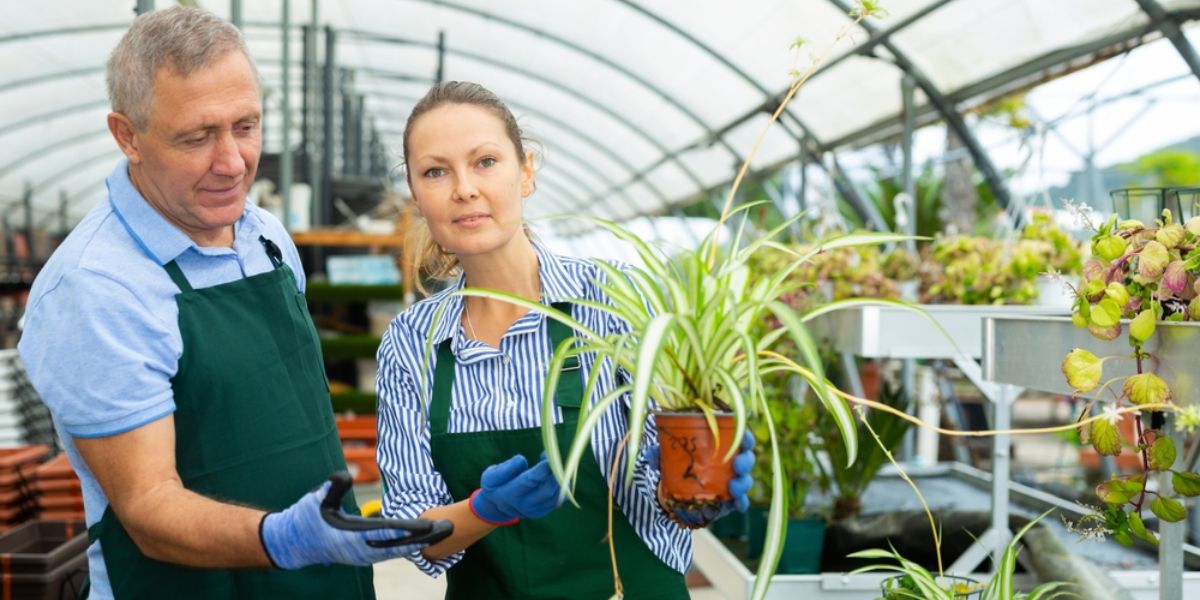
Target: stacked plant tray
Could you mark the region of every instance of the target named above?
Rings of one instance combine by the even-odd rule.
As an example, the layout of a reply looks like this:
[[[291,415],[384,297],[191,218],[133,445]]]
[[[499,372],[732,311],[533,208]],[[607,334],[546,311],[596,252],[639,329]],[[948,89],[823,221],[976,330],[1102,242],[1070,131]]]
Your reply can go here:
[[[36,513],[37,507],[34,497],[33,482],[36,477],[37,468],[50,453],[50,448],[42,444],[0,449],[0,531],[8,530],[34,517]]]
[[[53,600],[78,598],[82,583],[87,573],[87,532],[83,521],[67,520],[35,520],[0,535],[0,593],[4,599],[25,600]]]
[[[336,421],[348,468],[356,484],[376,482],[381,478],[375,456],[377,437],[377,417],[373,415],[358,415],[348,414],[336,416]]]
[[[54,520],[84,520],[83,500],[80,481],[69,462],[66,454],[63,453],[36,468],[36,479],[31,483],[36,493],[36,499],[40,518]]]

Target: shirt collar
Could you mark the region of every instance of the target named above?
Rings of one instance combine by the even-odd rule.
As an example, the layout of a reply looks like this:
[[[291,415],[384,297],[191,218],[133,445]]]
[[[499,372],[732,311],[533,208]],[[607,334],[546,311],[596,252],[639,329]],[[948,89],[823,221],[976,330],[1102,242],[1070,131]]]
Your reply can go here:
[[[538,241],[532,242],[538,261],[538,267],[542,290],[541,302],[548,305],[557,302],[566,302],[583,297],[586,282],[583,275],[567,268],[562,259],[542,246]],[[458,344],[458,337],[454,335],[460,328],[464,298],[453,293],[466,287],[464,278],[460,275],[449,287],[441,301],[445,304],[442,315],[433,332],[432,339],[434,346],[453,337],[452,348]]]
[[[122,158],[106,180],[111,206],[130,234],[149,255],[161,265],[165,265],[190,249],[195,248],[203,253],[207,253],[182,231],[151,206],[134,186],[128,172],[128,159]],[[248,219],[251,204],[247,201],[241,217],[235,225],[235,240],[242,241],[239,234],[253,234],[257,237],[256,219]]]

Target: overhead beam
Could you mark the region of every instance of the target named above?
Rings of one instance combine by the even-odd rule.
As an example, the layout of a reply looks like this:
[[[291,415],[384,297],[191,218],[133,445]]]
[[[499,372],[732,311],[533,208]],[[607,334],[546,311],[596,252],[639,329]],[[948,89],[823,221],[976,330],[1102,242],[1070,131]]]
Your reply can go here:
[[[1008,189],[991,159],[974,133],[966,124],[956,106],[908,56],[905,52],[888,39],[883,39],[880,43],[892,56],[895,65],[912,78],[916,84],[940,113],[947,125],[964,144],[977,167],[983,175],[997,202],[1003,208],[1008,208],[1011,200]],[[849,14],[851,7],[843,0],[827,0]],[[859,23],[867,32],[875,31],[875,27],[865,20]]]
[[[1151,26],[1158,28],[1171,43],[1194,75],[1200,80],[1200,59],[1194,47],[1183,33],[1179,22],[1169,14],[1165,10],[1156,0],[1136,0],[1138,4],[1151,20]]]
[[[676,95],[619,63],[603,55],[585,47],[565,37],[560,36],[551,31],[535,27],[506,17],[447,0],[416,0],[437,6],[473,15],[532,35],[568,49],[607,67],[651,92],[685,116],[704,131],[709,138],[723,147],[736,160],[741,161],[737,151],[721,136],[714,133],[710,124],[706,122],[694,111],[679,101]]]
[[[0,180],[19,168],[55,152],[96,138],[110,133],[107,127],[100,129],[92,130],[64,139],[55,141],[26,151],[18,158],[0,166]]]
[[[1158,29],[1150,24],[1140,24],[1085,43],[1053,50],[1009,68],[990,75],[945,94],[952,103],[959,104],[986,94],[998,96],[1041,83],[1094,64],[1099,61],[1131,50],[1146,43],[1148,35],[1160,33]],[[865,145],[899,135],[903,117],[897,114],[880,119],[828,142],[831,147],[839,147],[852,144]],[[932,122],[930,115],[936,115],[936,108],[929,102],[916,108],[918,127]],[[1184,22],[1200,19],[1200,8],[1169,13],[1172,18]],[[1090,56],[1094,58],[1083,64],[1070,64],[1079,59]],[[1060,70],[1052,72],[1057,66]]]
[[[723,54],[668,20],[631,0],[615,0],[650,19],[683,39],[710,57],[717,61],[764,96],[765,102],[746,115],[746,120],[763,111],[772,112],[781,100],[745,71],[732,62]],[[831,172],[820,158],[820,154],[829,150],[798,115],[786,108],[783,115],[790,119],[800,131],[800,135],[791,134],[810,155],[811,162],[818,164],[830,177],[837,189],[856,210],[869,205],[851,181],[838,172]],[[722,136],[736,125],[716,130],[715,135]],[[860,216],[869,220],[875,220],[869,212],[859,212]],[[711,193],[711,190],[702,190],[702,194]]]

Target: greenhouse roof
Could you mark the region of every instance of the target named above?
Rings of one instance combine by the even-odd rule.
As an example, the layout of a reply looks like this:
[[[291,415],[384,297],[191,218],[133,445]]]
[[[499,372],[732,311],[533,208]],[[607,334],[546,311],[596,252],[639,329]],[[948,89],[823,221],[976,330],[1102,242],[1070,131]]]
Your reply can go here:
[[[319,25],[334,30],[336,63],[349,72],[346,90],[362,95],[365,112],[397,163],[404,120],[413,104],[438,77],[481,82],[509,102],[526,129],[546,147],[532,213],[590,213],[617,218],[662,213],[727,185],[762,131],[797,69],[803,71],[850,23],[851,0],[666,1],[600,0],[453,0],[291,0],[290,75],[294,131],[300,131],[303,26],[312,22],[314,4]],[[1200,63],[1179,31],[1200,16],[1200,0],[883,0],[890,15],[851,28],[790,106],[782,124],[770,130],[751,166],[761,170],[845,146],[892,137],[901,129],[904,75],[911,75],[918,114],[927,120],[1047,79],[1165,36],[1177,44],[1193,72],[1200,73]],[[36,209],[52,220],[65,205],[73,221],[103,196],[103,180],[119,155],[105,125],[104,60],[134,15],[135,0],[45,0],[0,3],[0,202],[17,205],[28,192]],[[240,5],[242,25],[262,76],[266,98],[265,152],[281,148],[282,0],[201,0],[194,3],[229,19]],[[799,37],[808,41],[798,53],[789,47]],[[157,0],[158,9],[174,2]]]

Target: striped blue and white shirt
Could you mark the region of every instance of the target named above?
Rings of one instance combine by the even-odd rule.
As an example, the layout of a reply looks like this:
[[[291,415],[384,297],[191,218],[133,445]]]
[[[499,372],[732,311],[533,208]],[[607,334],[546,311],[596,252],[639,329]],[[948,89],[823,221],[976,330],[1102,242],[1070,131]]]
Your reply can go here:
[[[385,518],[415,518],[429,508],[454,503],[443,479],[432,462],[426,398],[431,398],[436,352],[431,353],[424,377],[420,376],[426,341],[431,336],[434,347],[449,338],[456,362],[448,426],[449,433],[540,428],[540,409],[546,366],[553,353],[544,316],[532,311],[519,318],[501,338],[499,350],[468,338],[460,324],[464,297],[450,295],[465,285],[462,277],[450,288],[421,301],[400,314],[389,326],[378,352],[379,371],[377,380],[379,431],[377,459],[387,487],[382,509]],[[609,481],[615,500],[637,533],[660,559],[680,572],[686,572],[692,558],[692,533],[671,522],[655,501],[659,474],[640,461],[632,484],[626,484],[621,466],[614,481]],[[594,282],[603,280],[605,274],[589,261],[554,255],[535,242],[544,304],[582,299],[608,303]],[[594,431],[592,444],[595,457],[608,480],[613,458],[628,427],[624,404],[615,402]],[[625,323],[598,310],[573,304],[571,316],[601,335],[629,330]],[[594,355],[580,356],[583,378],[595,367],[603,370],[590,402],[596,402],[616,386],[623,373],[614,373],[609,360],[597,364]],[[423,572],[436,577],[460,560],[463,553],[432,562],[417,553],[409,557]],[[652,415],[646,422],[644,446],[656,443],[656,429]],[[447,303],[437,324],[432,324],[440,303]]]

